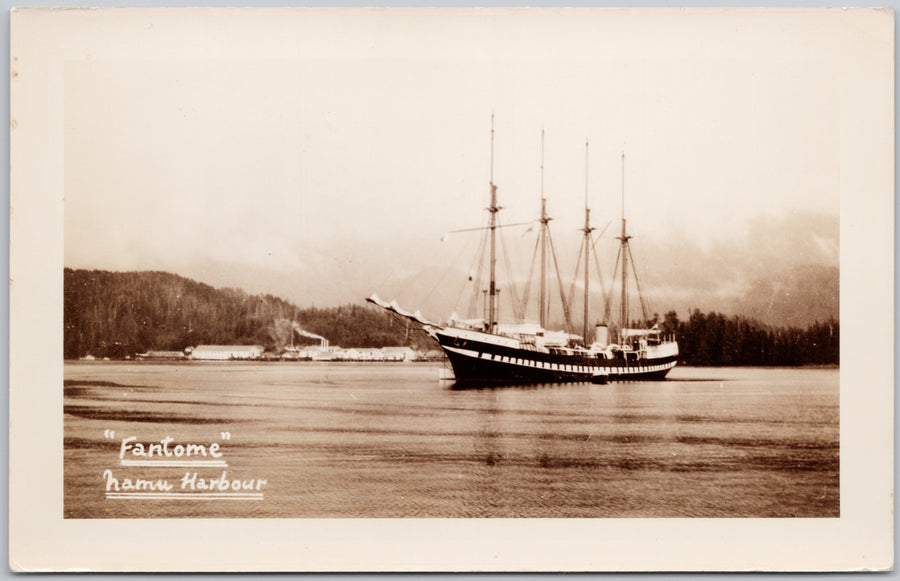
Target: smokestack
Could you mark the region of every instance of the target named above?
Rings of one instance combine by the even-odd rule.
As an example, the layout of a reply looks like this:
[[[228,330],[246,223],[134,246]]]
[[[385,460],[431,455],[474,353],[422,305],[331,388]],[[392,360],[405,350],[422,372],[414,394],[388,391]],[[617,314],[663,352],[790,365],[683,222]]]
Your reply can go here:
[[[326,349],[329,345],[329,341],[325,338],[319,335],[306,331],[299,326],[297,322],[292,322],[292,328],[294,332],[301,336],[313,339],[319,340],[322,347]]]
[[[595,342],[601,347],[605,348],[608,344],[609,338],[608,327],[604,324],[597,324],[595,330]]]

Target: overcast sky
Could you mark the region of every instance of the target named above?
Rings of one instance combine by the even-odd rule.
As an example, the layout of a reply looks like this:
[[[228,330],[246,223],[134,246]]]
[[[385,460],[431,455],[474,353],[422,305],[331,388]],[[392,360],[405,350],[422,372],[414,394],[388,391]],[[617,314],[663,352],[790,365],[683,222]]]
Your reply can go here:
[[[626,212],[647,285],[666,289],[672,297],[699,288],[740,297],[765,272],[807,265],[838,268],[841,134],[836,38],[841,32],[835,12],[707,12],[557,11],[459,12],[398,19],[382,12],[356,18],[298,22],[295,35],[284,35],[284,49],[246,59],[86,59],[67,63],[65,78],[65,265],[70,267],[121,270],[164,269],[212,284],[276,294],[304,306],[354,303],[373,292],[420,303],[407,306],[446,316],[478,244],[478,234],[458,234],[440,242],[447,230],[483,225],[489,192],[491,114],[495,115],[494,174],[506,223],[534,220],[539,210],[542,128],[545,132],[544,185],[563,272],[571,274],[583,215],[585,188],[585,139],[589,139],[588,194],[594,225],[601,229],[621,216],[621,153],[625,151]],[[505,233],[517,270],[526,269],[532,241],[522,228]],[[197,26],[195,42],[222,42],[214,26]],[[599,244],[609,256],[619,224],[614,223]]]

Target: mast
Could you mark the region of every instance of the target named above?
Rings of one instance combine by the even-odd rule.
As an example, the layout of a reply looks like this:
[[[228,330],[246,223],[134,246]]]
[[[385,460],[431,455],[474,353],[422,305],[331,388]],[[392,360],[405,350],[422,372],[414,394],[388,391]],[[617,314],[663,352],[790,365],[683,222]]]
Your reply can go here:
[[[489,309],[487,329],[488,332],[493,332],[496,324],[496,297],[497,293],[496,284],[496,241],[497,213],[501,208],[497,202],[497,188],[493,181],[494,143],[494,116],[492,113],[491,120],[491,150],[490,173],[491,204],[488,210],[490,213],[490,263],[489,270],[490,274],[489,287]]]
[[[540,284],[539,307],[539,323],[541,328],[546,328],[547,322],[547,279],[546,275],[547,255],[547,236],[550,218],[547,213],[546,204],[546,198],[544,192],[544,131],[542,128],[541,139],[541,216],[539,220],[541,225],[540,230],[540,251],[541,255],[540,266]]]
[[[584,312],[583,331],[584,343],[586,347],[589,342],[588,334],[589,332],[589,284],[590,278],[589,273],[590,271],[589,264],[591,245],[590,241],[592,229],[590,225],[590,210],[588,204],[588,153],[589,143],[586,139],[585,148],[586,153],[585,160],[585,225],[583,230],[585,237],[584,241],[585,247],[584,260],[585,258],[584,289]]]
[[[621,291],[622,295],[621,300],[621,317],[620,338],[624,339],[623,333],[628,324],[628,307],[627,284],[627,266],[629,250],[629,237],[626,231],[625,206],[625,155],[623,151],[622,156],[622,176],[621,180],[622,186],[622,231],[619,239],[621,243],[622,263]]]
[[[530,285],[532,277],[534,265],[540,251],[540,271],[539,326],[546,329],[549,322],[549,290],[550,278],[547,272],[552,258],[559,289],[563,312],[566,323],[566,328],[570,333],[572,329],[570,309],[562,285],[562,280],[559,274],[559,265],[557,260],[549,227],[549,223],[552,219],[547,213],[547,201],[544,191],[544,139],[545,133],[542,129],[541,136],[541,212],[538,220],[540,224],[538,237],[536,242],[527,284]],[[526,288],[523,304],[527,303],[528,287]]]

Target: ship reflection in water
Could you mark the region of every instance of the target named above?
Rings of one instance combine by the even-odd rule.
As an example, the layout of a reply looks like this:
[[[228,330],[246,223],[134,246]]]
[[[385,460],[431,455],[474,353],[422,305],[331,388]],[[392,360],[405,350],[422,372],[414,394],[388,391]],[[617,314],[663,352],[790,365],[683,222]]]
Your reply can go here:
[[[839,372],[835,369],[721,369],[675,368],[668,381],[462,389],[438,382],[434,365],[276,364],[134,364],[77,362],[65,364],[65,516],[71,518],[414,517],[839,517]],[[209,441],[227,432],[230,440],[221,442],[229,478],[266,480],[263,500],[214,500],[106,499],[101,473],[110,468],[122,477],[181,480],[185,468],[120,468],[118,443],[104,437],[104,430],[136,436],[138,441]],[[202,478],[217,478],[223,469],[192,469]]]

